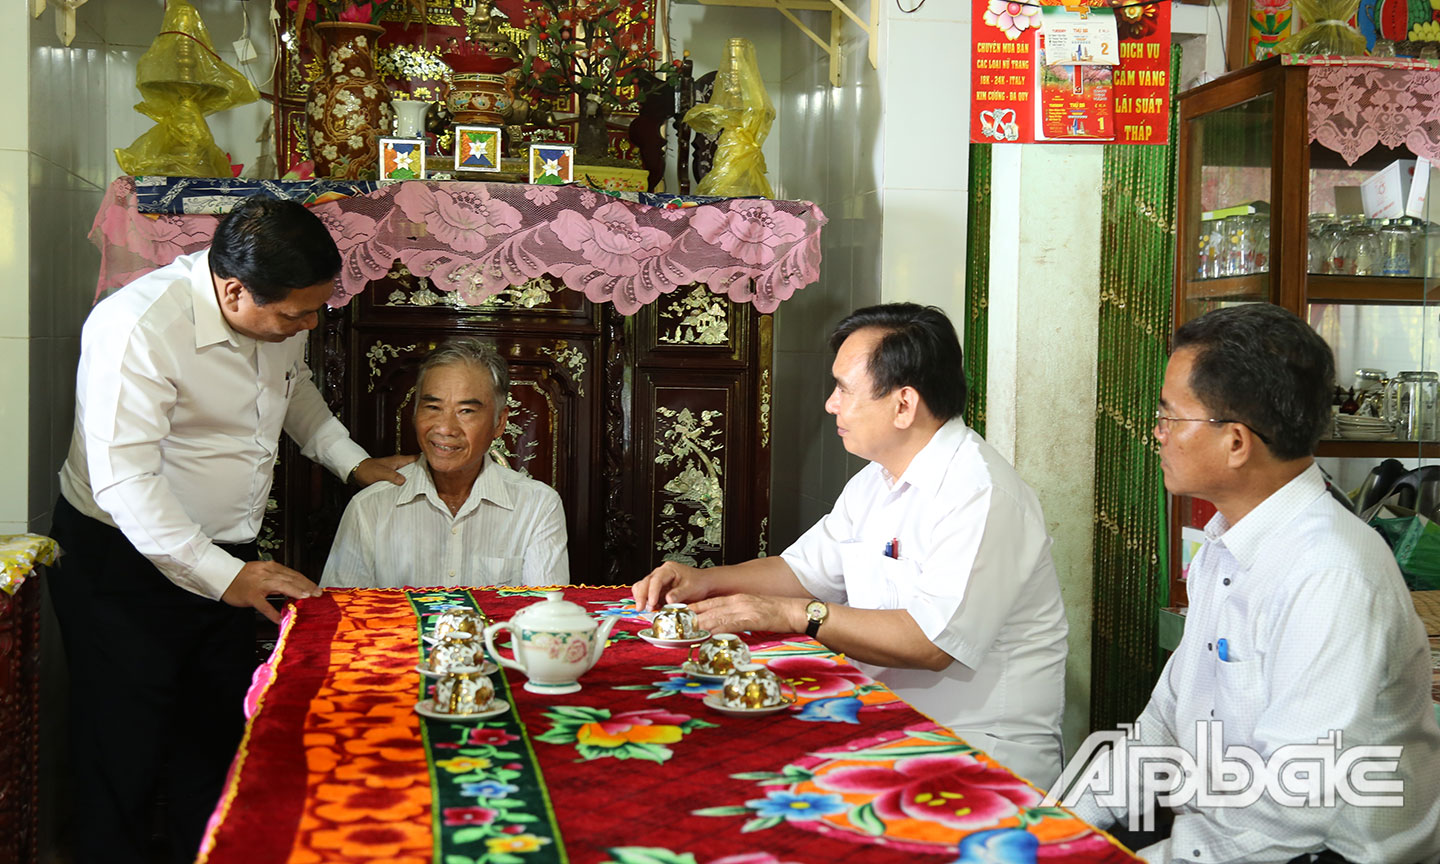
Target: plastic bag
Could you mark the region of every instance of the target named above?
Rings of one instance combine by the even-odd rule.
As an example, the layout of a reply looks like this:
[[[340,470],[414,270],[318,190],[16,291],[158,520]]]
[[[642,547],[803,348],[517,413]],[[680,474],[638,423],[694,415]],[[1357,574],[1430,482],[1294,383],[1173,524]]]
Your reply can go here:
[[[1440,526],[1425,517],[1417,515],[1406,517],[1390,518],[1374,517],[1369,523],[1378,530],[1391,547],[1406,583],[1411,590],[1440,590]]]
[[[259,99],[258,89],[242,74],[219,58],[199,13],[187,0],[168,0],[160,32],[137,64],[137,88],[144,99],[134,109],[156,121],[156,126],[141,135],[129,148],[117,148],[114,152],[121,169],[127,174],[210,177],[232,177],[230,161],[215,143],[204,116]]]
[[[712,169],[697,185],[696,195],[773,197],[773,190],[766,177],[766,166],[761,146],[774,122],[775,111],[762,82],[753,44],[747,39],[729,39],[726,62],[717,76],[712,101],[692,107],[682,120],[694,130],[708,136],[719,136]]]
[[[1276,45],[1275,53],[1317,54],[1324,55],[1366,55],[1366,39],[1347,22],[1355,16],[1359,5],[1359,0],[1295,0],[1296,19],[1308,22],[1300,31]]]

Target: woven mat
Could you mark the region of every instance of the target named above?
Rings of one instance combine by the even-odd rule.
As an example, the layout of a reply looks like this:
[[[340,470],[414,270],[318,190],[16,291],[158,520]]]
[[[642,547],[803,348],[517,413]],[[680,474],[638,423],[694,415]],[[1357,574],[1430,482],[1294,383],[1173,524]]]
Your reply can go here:
[[[1411,591],[1412,600],[1419,615],[1425,625],[1427,634],[1431,636],[1440,636],[1440,590],[1432,590],[1428,591]]]

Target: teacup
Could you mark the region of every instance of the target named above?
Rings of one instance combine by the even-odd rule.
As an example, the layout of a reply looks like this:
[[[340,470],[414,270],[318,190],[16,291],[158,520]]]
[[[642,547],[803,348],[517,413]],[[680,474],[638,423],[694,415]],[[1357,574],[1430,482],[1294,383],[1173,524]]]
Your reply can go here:
[[[652,630],[656,637],[667,639],[686,639],[694,637],[698,631],[697,617],[684,603],[672,603],[664,606],[660,611],[656,612],[652,621]]]
[[[484,629],[491,623],[483,611],[471,609],[454,609],[442,613],[436,617],[434,627],[430,635],[437,639],[442,639],[451,632],[462,632],[483,638]]]
[[[435,686],[434,710],[438,713],[453,714],[474,714],[490,709],[494,698],[494,687],[489,677],[475,672],[452,672],[441,678]]]
[[[472,634],[465,631],[453,631],[442,638],[440,642],[432,647],[427,658],[427,668],[436,673],[448,673],[458,670],[471,670],[484,665],[485,659],[483,642]]]
[[[721,692],[721,699],[728,707],[751,710],[775,707],[794,703],[796,699],[793,686],[781,680],[776,674],[761,664],[748,663],[738,665],[725,679]],[[787,696],[784,687],[790,687],[791,693]]]
[[[690,661],[695,668],[704,673],[714,675],[727,675],[740,665],[752,663],[752,658],[748,647],[738,635],[730,633],[717,633],[705,641],[692,647],[690,653]]]

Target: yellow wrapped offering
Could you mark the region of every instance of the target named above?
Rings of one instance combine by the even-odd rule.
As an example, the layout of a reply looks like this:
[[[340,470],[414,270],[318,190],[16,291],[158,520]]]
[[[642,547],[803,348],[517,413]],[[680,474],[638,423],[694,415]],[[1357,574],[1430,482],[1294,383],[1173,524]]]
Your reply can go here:
[[[209,177],[232,177],[229,159],[215,143],[204,117],[210,114],[259,99],[257,88],[237,70],[220,60],[198,11],[186,0],[169,0],[160,32],[137,64],[137,88],[144,99],[134,109],[156,121],[156,126],[141,135],[130,147],[114,150],[119,166],[126,174]]]
[[[698,184],[696,195],[773,197],[773,191],[766,177],[766,166],[761,146],[774,122],[775,111],[762,82],[753,44],[747,39],[729,39],[725,66],[717,74],[712,101],[690,108],[683,121],[699,133],[719,138],[712,169]]]

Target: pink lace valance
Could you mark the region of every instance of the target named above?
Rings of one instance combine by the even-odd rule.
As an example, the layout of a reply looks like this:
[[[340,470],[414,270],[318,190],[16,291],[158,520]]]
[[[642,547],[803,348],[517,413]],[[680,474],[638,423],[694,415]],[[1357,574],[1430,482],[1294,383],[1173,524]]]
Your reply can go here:
[[[752,303],[760,312],[770,312],[797,290],[819,279],[821,226],[828,220],[811,202],[733,198],[689,208],[669,209],[624,201],[585,188],[489,183],[411,181],[387,185],[367,195],[339,199],[310,207],[329,227],[344,260],[332,305],[341,306],[400,261],[415,275],[428,277],[440,290],[457,290],[469,305],[538,276],[550,275],[596,302],[611,302],[626,315],[681,286],[699,282],[734,301]],[[133,177],[121,177],[111,184],[89,235],[103,255],[96,296],[209,244],[218,216],[143,214],[136,209]]]
[[[1309,138],[1338,153],[1350,164],[1378,144],[1393,148],[1404,146],[1416,155],[1440,162],[1440,70],[1382,68],[1358,65],[1338,65],[1312,67],[1308,74],[1308,98]]]

